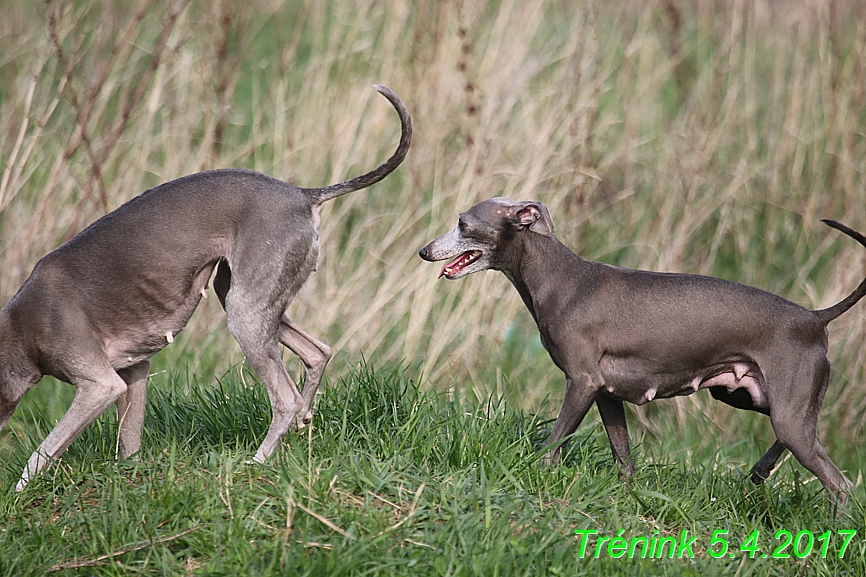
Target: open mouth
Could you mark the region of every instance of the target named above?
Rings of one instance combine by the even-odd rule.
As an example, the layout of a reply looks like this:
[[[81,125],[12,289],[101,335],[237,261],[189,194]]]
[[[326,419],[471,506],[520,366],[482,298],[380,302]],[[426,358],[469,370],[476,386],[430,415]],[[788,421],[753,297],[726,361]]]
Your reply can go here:
[[[472,250],[464,253],[444,267],[440,273],[439,278],[443,276],[447,278],[452,278],[469,265],[479,259],[483,253],[479,250]]]

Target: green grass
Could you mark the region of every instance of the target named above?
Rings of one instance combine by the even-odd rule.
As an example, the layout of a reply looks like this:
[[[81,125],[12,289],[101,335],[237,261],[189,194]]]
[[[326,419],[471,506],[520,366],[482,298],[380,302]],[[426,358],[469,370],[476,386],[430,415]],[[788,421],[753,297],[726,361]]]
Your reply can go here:
[[[673,458],[649,440],[637,447],[637,474],[625,484],[616,479],[603,429],[589,420],[579,429],[561,466],[551,469],[539,463],[551,421],[515,408],[496,395],[476,399],[469,391],[433,392],[422,390],[409,368],[378,368],[362,364],[339,382],[326,386],[318,401],[314,428],[290,435],[267,465],[245,465],[268,426],[269,408],[265,392],[238,366],[210,385],[181,374],[158,373],[151,387],[144,445],[140,461],[115,460],[116,426],[112,415],[102,417],[74,443],[61,460],[18,495],[12,490],[28,455],[42,434],[26,414],[16,416],[17,443],[6,434],[12,449],[0,469],[0,575],[131,575],[272,575],[777,575],[862,575],[866,570],[866,532],[862,487],[857,489],[848,510],[837,516],[817,481],[806,481],[802,468],[787,461],[764,487],[754,487],[728,457],[756,459],[761,451],[740,446],[719,446],[709,458]],[[595,559],[595,536],[580,559],[581,541],[574,530],[596,530],[601,537],[694,537],[693,557],[650,559],[609,558],[606,546]],[[772,537],[780,529],[796,533],[805,529],[816,536],[833,531],[826,559],[817,548],[809,557],[781,559],[761,558],[781,543]],[[707,553],[711,535],[722,529],[734,556],[716,560]],[[736,549],[757,529],[761,551],[753,559]],[[842,559],[838,559],[839,530],[857,530]]]

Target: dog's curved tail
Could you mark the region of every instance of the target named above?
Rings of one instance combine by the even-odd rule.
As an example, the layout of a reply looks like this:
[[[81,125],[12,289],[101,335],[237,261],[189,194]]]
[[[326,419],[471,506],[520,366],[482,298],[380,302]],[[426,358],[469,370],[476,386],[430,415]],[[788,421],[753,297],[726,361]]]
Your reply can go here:
[[[866,295],[866,277],[848,297],[829,308],[813,311],[822,323],[826,325],[831,321],[844,313]],[[821,219],[825,224],[844,233],[857,241],[866,248],[866,236],[836,221],[828,219]]]
[[[394,92],[384,86],[374,85],[374,88],[390,101],[398,113],[401,124],[401,137],[397,148],[393,155],[384,163],[375,169],[365,174],[344,182],[323,187],[315,188],[300,188],[315,204],[321,204],[327,201],[345,194],[371,186],[384,178],[399,166],[404,159],[410,146],[412,134],[412,125],[410,115],[402,102]]]

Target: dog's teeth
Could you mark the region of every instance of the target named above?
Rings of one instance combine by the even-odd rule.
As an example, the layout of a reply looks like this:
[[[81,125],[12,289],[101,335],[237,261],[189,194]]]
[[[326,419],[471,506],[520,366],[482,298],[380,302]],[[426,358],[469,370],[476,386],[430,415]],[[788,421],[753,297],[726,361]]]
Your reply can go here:
[[[208,299],[208,295],[204,287],[201,290],[201,296],[206,300]]]
[[[167,331],[165,335],[168,343],[170,343],[169,344],[173,342],[173,335],[171,331]]]

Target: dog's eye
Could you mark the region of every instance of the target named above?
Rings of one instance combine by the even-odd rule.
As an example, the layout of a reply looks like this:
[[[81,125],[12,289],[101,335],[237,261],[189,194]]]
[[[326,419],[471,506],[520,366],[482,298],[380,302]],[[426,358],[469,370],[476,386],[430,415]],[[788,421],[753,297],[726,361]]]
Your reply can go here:
[[[458,227],[461,231],[465,231],[468,227],[464,219],[460,218],[458,221]]]

